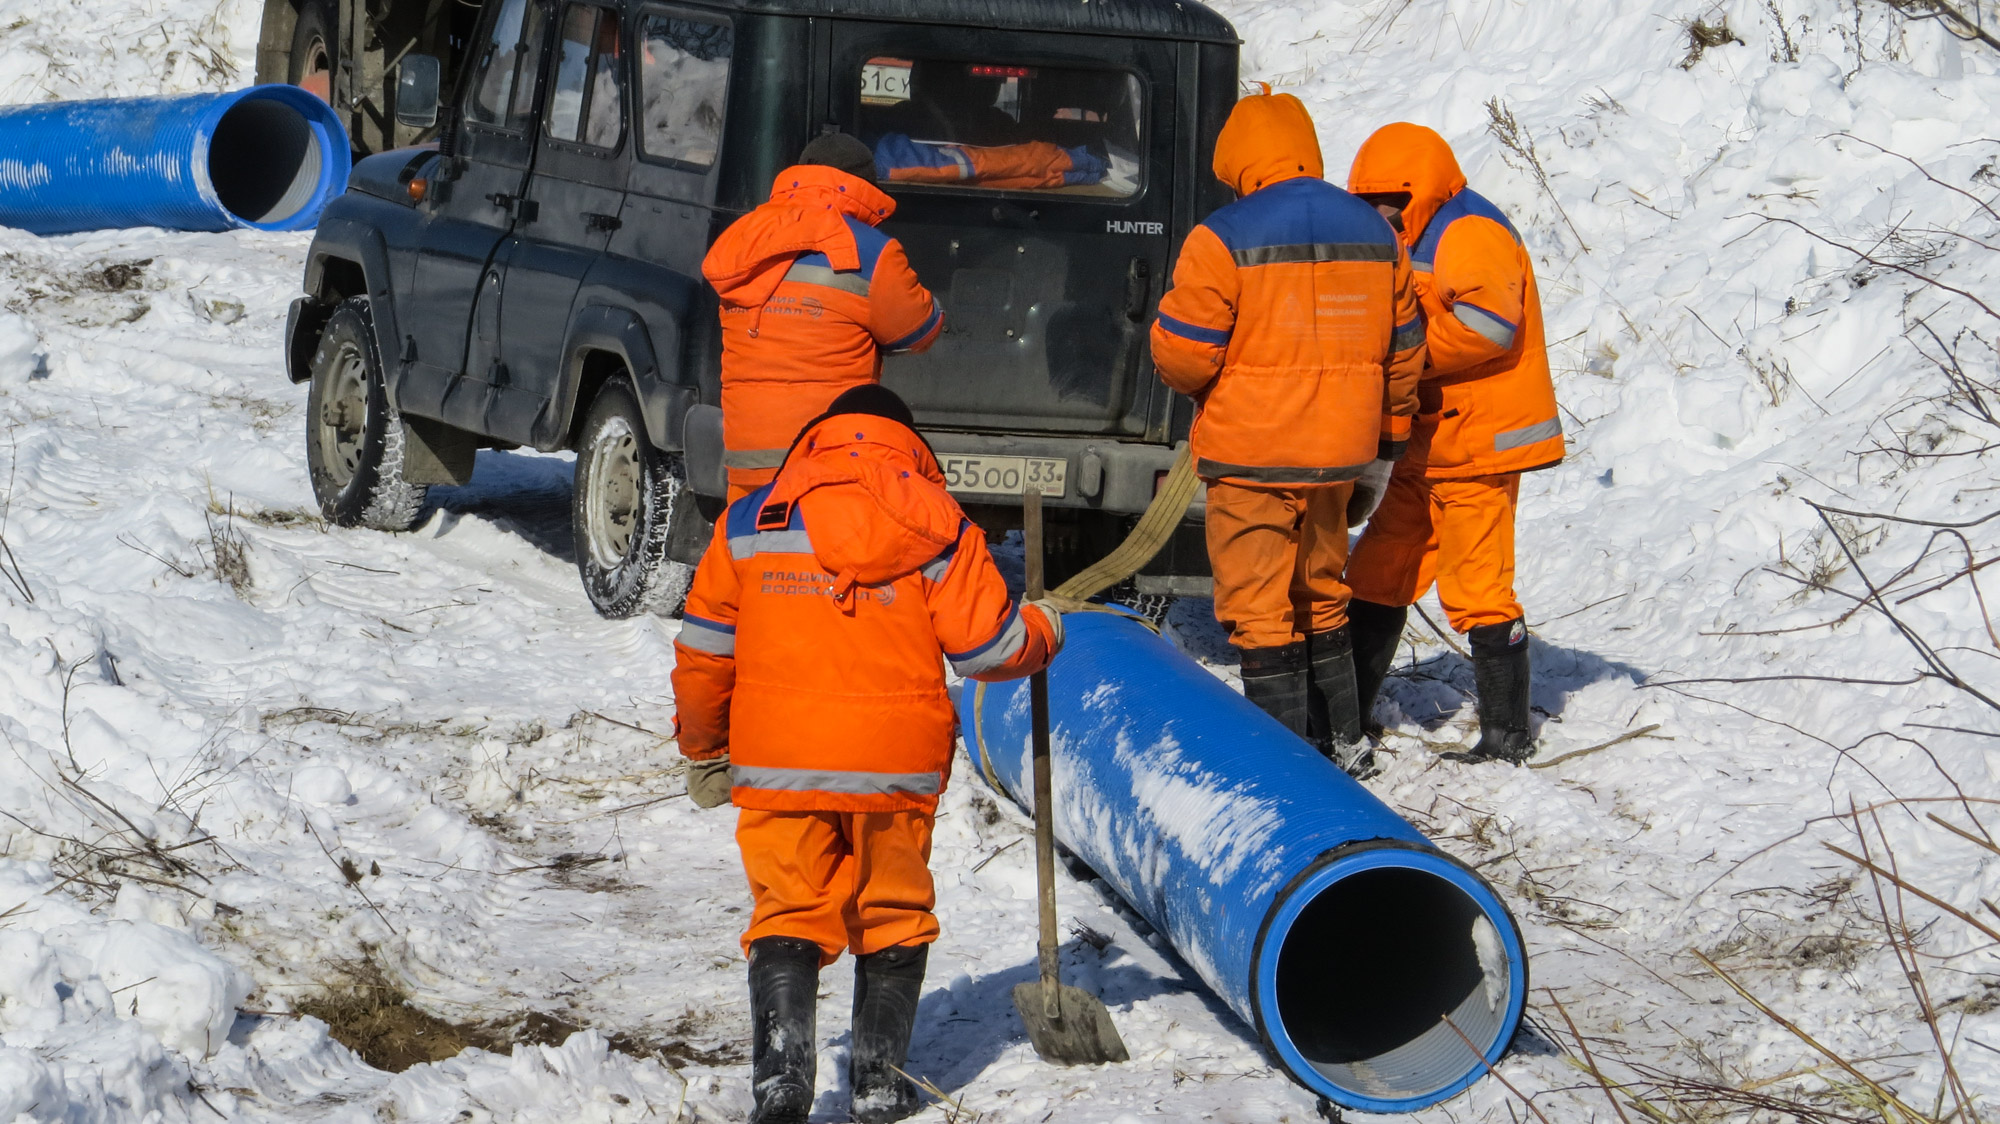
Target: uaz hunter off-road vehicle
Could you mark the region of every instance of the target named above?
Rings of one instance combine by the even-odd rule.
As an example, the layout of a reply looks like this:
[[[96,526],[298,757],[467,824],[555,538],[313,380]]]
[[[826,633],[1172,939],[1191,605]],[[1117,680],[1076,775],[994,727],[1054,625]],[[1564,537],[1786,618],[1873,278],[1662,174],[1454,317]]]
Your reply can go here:
[[[437,59],[409,52],[398,61],[397,117],[410,129],[439,128],[438,144],[364,159],[321,221],[287,331],[289,374],[311,384],[307,447],[315,491],[331,520],[395,530],[414,522],[429,485],[467,482],[479,447],[577,451],[573,512],[578,566],[592,602],[607,616],[675,607],[723,495],[717,309],[698,267],[717,232],[765,199],[771,182],[812,136],[838,129],[873,145],[898,212],[885,225],[946,309],[946,332],[927,354],[890,359],[883,380],[908,399],[966,509],[993,533],[1019,524],[1022,489],[1037,486],[1049,497],[1054,571],[1078,568],[1116,545],[1162,484],[1193,408],[1160,384],[1151,366],[1146,332],[1181,238],[1228,196],[1209,171],[1215,138],[1237,95],[1237,39],[1227,21],[1189,0],[622,0],[487,0],[446,104],[439,105]],[[1187,522],[1137,580],[1140,594],[1207,590],[1199,523]]]

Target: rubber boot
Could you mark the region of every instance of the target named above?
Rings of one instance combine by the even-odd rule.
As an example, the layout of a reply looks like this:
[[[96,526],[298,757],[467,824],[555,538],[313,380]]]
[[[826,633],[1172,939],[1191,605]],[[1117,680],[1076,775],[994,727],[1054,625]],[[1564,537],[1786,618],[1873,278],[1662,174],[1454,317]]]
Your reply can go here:
[[[1395,657],[1408,615],[1408,607],[1394,607],[1356,599],[1349,602],[1348,611],[1358,702],[1364,730],[1369,736],[1380,737],[1384,728],[1373,719],[1374,704]]]
[[[921,1107],[915,1085],[905,1074],[907,1055],[926,968],[929,944],[894,947],[856,958],[850,1063],[851,1116],[862,1124],[884,1124],[910,1116]]]
[[[1243,649],[1241,653],[1241,674],[1244,696],[1298,736],[1310,740],[1308,721],[1309,678],[1307,664],[1307,642],[1300,641],[1274,648]]]
[[[1348,627],[1308,635],[1309,672],[1308,723],[1312,740],[1322,753],[1357,780],[1375,773],[1373,753],[1364,738],[1356,681],[1356,670]]]
[[[821,950],[815,942],[790,937],[767,937],[752,942],[749,951],[749,980],[752,1008],[752,1070],[755,1105],[751,1124],[805,1124],[813,1103],[816,1073],[816,1007]]]
[[[1453,758],[1462,760],[1503,762],[1518,765],[1528,760],[1535,752],[1530,726],[1530,659],[1527,633],[1522,619],[1472,628],[1469,633],[1477,694],[1477,707],[1481,725],[1480,741],[1468,752]]]

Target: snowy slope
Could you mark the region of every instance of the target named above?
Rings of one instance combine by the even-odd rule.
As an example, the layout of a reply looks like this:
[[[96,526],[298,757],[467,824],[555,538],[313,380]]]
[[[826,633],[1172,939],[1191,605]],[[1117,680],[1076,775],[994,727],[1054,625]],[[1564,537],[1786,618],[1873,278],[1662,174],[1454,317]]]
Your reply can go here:
[[[1884,806],[1879,822],[1906,878],[1968,911],[2000,896],[2000,860],[1929,821],[1991,819],[2000,784],[1991,736],[2000,716],[1950,684],[1666,681],[1810,675],[1904,682],[1922,665],[1892,622],[1843,595],[1895,580],[1898,616],[1973,687],[1994,696],[1996,647],[1974,584],[1957,542],[1926,527],[1834,516],[1860,567],[1806,502],[1957,523],[1994,511],[1982,447],[1996,436],[1931,361],[1952,345],[1970,377],[1995,379],[1994,320],[1969,301],[1826,244],[1854,245],[2000,306],[1995,168],[2000,59],[1849,0],[1610,5],[1579,0],[1223,4],[1246,38],[1245,74],[1306,98],[1336,174],[1374,126],[1410,118],[1444,131],[1477,187],[1515,215],[1539,261],[1572,459],[1523,487],[1521,590],[1536,631],[1544,762],[1652,726],[1647,735],[1534,771],[1442,765],[1424,748],[1468,732],[1466,664],[1420,626],[1390,692],[1397,754],[1375,789],[1500,885],[1530,937],[1537,988],[1531,1022],[1501,1072],[1554,1121],[1604,1116],[1603,1092],[1578,1080],[1557,996],[1600,1059],[1747,1086],[1822,1064],[1692,959],[1698,949],[1839,1051],[1929,1107],[1941,1073],[1862,876],[1821,841],[1857,850],[1848,805],[1965,796],[1967,801]],[[726,814],[687,807],[669,741],[672,621],[601,622],[576,587],[567,526],[568,458],[493,453],[408,536],[326,529],[313,518],[299,441],[304,394],[283,381],[277,345],[307,240],[301,236],[120,233],[42,239],[0,230],[0,526],[25,589],[0,583],[0,1119],[606,1120],[740,1118],[748,1102],[740,926],[746,904]],[[943,809],[936,856],[944,926],[913,1065],[983,1121],[1313,1120],[1312,1100],[1267,1065],[1247,1030],[1096,888],[1065,883],[1063,912],[1109,940],[1068,946],[1069,970],[1111,1003],[1135,1062],[1105,1071],[1053,1071],[1033,1059],[1005,998],[1033,964],[1032,876],[1023,820],[962,771]],[[257,4],[135,0],[63,6],[0,0],[0,99],[227,87],[248,74]],[[525,1046],[387,1074],[365,1067],[292,1004],[355,980],[392,980],[422,1008],[458,1021],[516,1021],[532,1010],[592,1029],[559,1046]],[[1924,972],[1969,1088],[2000,1089],[2000,961],[1967,925],[1911,898]],[[842,1120],[846,965],[828,971],[821,1019],[823,1118]],[[1427,1117],[1493,1119],[1522,1109],[1491,1080]],[[1201,603],[1173,614],[1181,638],[1229,675]],[[1489,98],[1517,120],[1542,171],[1494,137]],[[1739,38],[1686,59],[1695,18]],[[1981,561],[1997,541],[1984,524],[1962,532]],[[1758,1088],[1813,1088],[1811,1073]]]

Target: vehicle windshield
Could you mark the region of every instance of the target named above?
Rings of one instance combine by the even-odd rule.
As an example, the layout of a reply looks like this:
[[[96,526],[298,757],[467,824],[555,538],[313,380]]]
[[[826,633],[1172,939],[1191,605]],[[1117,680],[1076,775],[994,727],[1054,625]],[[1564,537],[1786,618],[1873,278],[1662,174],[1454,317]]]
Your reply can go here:
[[[1135,75],[1121,71],[975,61],[877,56],[861,67],[859,110],[854,132],[875,150],[878,179],[886,185],[908,184],[994,190],[1029,190],[1111,198],[1130,198],[1144,186],[1140,139],[1144,105],[1141,83]]]

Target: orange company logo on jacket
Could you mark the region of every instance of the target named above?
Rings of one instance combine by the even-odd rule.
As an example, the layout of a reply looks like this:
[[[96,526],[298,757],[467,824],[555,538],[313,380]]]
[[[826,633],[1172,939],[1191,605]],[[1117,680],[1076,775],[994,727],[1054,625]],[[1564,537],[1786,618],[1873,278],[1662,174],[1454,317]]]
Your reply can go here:
[[[723,345],[722,376],[725,458],[732,484],[748,487],[768,482],[801,426],[821,413],[843,389],[879,380],[882,354],[928,349],[942,329],[943,311],[915,275],[900,244],[874,227],[893,213],[895,201],[865,180],[826,166],[802,165],[786,169],[775,180],[770,200],[723,231],[705,259],[702,272],[720,296]]]
[[[1197,226],[1186,240],[1151,336],[1155,364],[1167,386],[1195,397],[1200,408],[1191,438],[1200,476],[1254,485],[1316,485],[1352,479],[1379,456],[1399,455],[1418,404],[1415,390],[1424,360],[1424,332],[1410,262],[1393,229],[1370,205],[1320,178],[1323,166],[1316,135],[1303,105],[1291,95],[1257,95],[1241,100],[1218,139],[1213,171],[1241,197]]]
[[[1528,471],[1560,463],[1564,453],[1562,430],[1548,363],[1540,301],[1532,262],[1515,228],[1498,208],[1470,189],[1446,141],[1431,128],[1399,122],[1378,130],[1359,149],[1350,176],[1350,191],[1371,194],[1407,193],[1402,236],[1408,245],[1427,322],[1429,362],[1420,387],[1421,402],[1407,459],[1430,479],[1450,479]]]
[[[678,639],[673,677],[681,751],[694,760],[729,753],[733,801],[739,807],[771,811],[932,811],[948,777],[956,715],[946,689],[945,659],[962,675],[979,679],[1014,679],[1047,666],[1053,634],[1037,607],[1016,605],[991,560],[983,535],[946,491],[940,468],[925,442],[906,425],[871,415],[840,414],[818,421],[802,434],[773,482],[730,506],[697,570]]]

